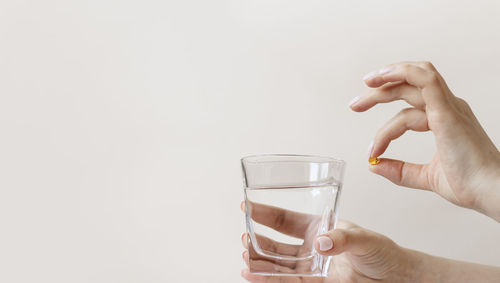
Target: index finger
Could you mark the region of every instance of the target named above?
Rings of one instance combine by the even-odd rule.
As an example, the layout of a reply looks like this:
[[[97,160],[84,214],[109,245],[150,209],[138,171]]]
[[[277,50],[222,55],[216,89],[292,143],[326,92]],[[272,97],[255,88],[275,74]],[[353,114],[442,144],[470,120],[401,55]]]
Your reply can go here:
[[[365,79],[365,82],[369,87],[376,88],[380,87],[388,83],[403,82],[416,87],[421,90],[422,97],[427,107],[438,110],[443,109],[449,105],[447,98],[446,84],[435,68],[426,68],[422,67],[422,64],[412,63],[397,63],[395,64],[389,65]]]

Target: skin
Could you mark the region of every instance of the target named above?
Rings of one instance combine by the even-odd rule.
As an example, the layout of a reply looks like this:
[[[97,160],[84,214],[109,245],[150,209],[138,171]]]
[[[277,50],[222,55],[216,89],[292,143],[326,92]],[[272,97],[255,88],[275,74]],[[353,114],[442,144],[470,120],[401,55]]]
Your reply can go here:
[[[328,237],[332,238],[335,244],[333,248],[327,251],[321,252],[318,243],[314,243],[314,247],[322,255],[334,255],[329,278],[291,277],[267,277],[251,274],[248,269],[242,271],[242,276],[250,282],[289,282],[320,283],[355,282],[372,282],[374,278],[381,282],[396,282],[411,276],[410,272],[402,276],[400,270],[411,270],[409,259],[410,251],[400,247],[387,237],[365,229],[347,221],[339,220],[336,229],[329,232]],[[256,203],[250,203],[252,219],[256,222],[267,226],[285,234],[305,240],[303,245],[293,245],[277,242],[261,236],[258,240],[262,249],[283,255],[300,256],[307,248],[308,244],[317,237],[312,233],[307,233],[310,229],[313,233],[316,229],[304,228],[304,223],[309,223],[313,226],[318,223],[319,217],[295,212]],[[278,270],[289,273],[306,272],[311,269],[311,265],[297,265],[288,263],[276,262],[271,259],[263,257],[256,253],[247,235],[242,234],[242,243],[246,250],[242,253],[243,258],[248,267],[252,264],[260,270],[266,270],[273,271]],[[245,210],[243,202],[241,210]]]
[[[353,100],[350,106],[353,111],[363,112],[380,103],[404,100],[413,107],[404,109],[378,130],[369,151],[371,157],[378,157],[383,154],[391,142],[404,134],[407,130],[432,132],[435,139],[437,151],[433,159],[427,164],[415,164],[381,157],[378,165],[369,165],[370,171],[380,175],[401,186],[432,191],[454,204],[480,212],[500,222],[500,153],[481,126],[467,103],[453,94],[442,77],[430,62],[403,62],[389,65],[364,77],[364,81],[370,89],[368,93]],[[257,222],[281,232],[304,240],[303,246],[293,246],[269,240],[260,242],[280,253],[299,254],[312,242],[317,253],[324,255],[335,255],[327,278],[267,277],[251,274],[248,269],[242,270],[242,276],[250,282],[299,282],[310,283],[360,282],[500,282],[500,268],[458,261],[432,256],[416,251],[400,247],[389,238],[346,221],[339,221],[337,228],[315,238],[313,234],[303,232],[305,225],[313,225],[317,219],[312,216],[252,203],[252,218]],[[242,254],[246,264],[258,265],[289,272],[307,270],[308,266],[297,266],[289,263],[275,262],[258,256],[250,244],[245,233],[241,238],[246,251]],[[333,241],[333,248],[322,252],[317,239],[322,236],[327,237]]]
[[[242,271],[242,277],[251,282],[314,283],[397,282],[499,282],[500,276],[500,268],[463,262],[432,256],[416,251],[401,247],[385,236],[363,228],[344,220],[339,220],[336,229],[322,235],[331,239],[335,245],[330,249],[321,252],[319,242],[314,242],[314,248],[319,254],[333,257],[328,277],[271,277],[252,274],[248,268]],[[304,231],[303,223],[308,222],[313,223],[317,220],[317,216],[308,215],[256,203],[251,203],[252,219],[256,222],[267,226],[287,235],[304,239],[304,245],[293,245],[277,242],[267,238],[263,241],[259,240],[261,247],[266,250],[283,255],[299,255],[303,249],[307,249],[309,240],[316,237]],[[248,236],[244,233],[241,239],[245,250],[242,255],[247,267],[254,266],[260,269],[277,270],[289,273],[308,271],[311,266],[297,265],[286,263],[280,263],[258,255],[253,249]],[[241,210],[245,211],[244,203]]]
[[[434,135],[437,151],[433,159],[427,164],[415,164],[393,159],[379,158],[381,163],[368,167],[371,171],[388,179],[397,185],[435,192],[456,205],[473,209],[500,222],[500,169],[500,153],[479,123],[468,104],[463,100],[453,95],[442,77],[430,62],[404,62],[389,65],[365,79],[366,85],[372,89],[349,106],[353,111],[363,112],[380,103],[386,103],[398,100],[404,100],[413,107],[404,109],[379,129],[373,141],[369,157],[378,157],[384,153],[391,141],[397,139],[408,130],[419,131],[431,131]]]

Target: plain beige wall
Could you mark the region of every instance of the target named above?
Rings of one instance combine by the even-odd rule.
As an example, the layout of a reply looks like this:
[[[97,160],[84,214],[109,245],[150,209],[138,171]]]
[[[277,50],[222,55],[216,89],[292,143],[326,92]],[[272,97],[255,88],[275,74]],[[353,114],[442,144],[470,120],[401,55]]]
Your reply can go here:
[[[438,67],[456,95],[468,100],[493,140],[500,145],[499,107],[500,103],[500,1],[455,1],[366,1],[354,0],[326,1],[255,0],[225,1],[62,1],[1,1],[0,6],[0,282],[243,282],[239,275],[242,268],[240,236],[245,226],[238,206],[243,197],[239,157],[256,153],[295,153],[332,155],[348,162],[339,215],[390,237],[401,245],[438,255],[500,266],[500,225],[487,217],[455,206],[431,193],[400,188],[367,171],[366,150],[378,128],[406,105],[402,103],[384,104],[362,115],[348,110],[348,101],[366,91],[360,79],[366,73],[392,62],[403,60],[430,60]],[[393,143],[385,155],[420,163],[429,161],[435,150],[431,133],[410,133]]]

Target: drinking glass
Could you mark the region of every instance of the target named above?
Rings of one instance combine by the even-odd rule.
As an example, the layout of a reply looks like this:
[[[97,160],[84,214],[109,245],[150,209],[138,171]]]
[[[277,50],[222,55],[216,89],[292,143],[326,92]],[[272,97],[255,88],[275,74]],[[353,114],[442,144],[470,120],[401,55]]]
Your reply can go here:
[[[297,276],[324,277],[328,275],[331,257],[318,254],[313,245],[314,239],[319,235],[335,228],[339,197],[345,165],[344,161],[329,157],[301,155],[285,155],[275,154],[249,156],[241,159],[244,187],[246,223],[250,272],[267,276]]]

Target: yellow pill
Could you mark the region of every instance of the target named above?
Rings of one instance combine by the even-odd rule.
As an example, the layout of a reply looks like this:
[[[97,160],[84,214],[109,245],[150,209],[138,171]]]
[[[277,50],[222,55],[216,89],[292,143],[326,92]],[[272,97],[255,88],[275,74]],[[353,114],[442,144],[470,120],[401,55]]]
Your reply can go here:
[[[380,163],[380,160],[378,158],[374,157],[370,157],[369,160],[368,160],[371,165],[376,165]]]

